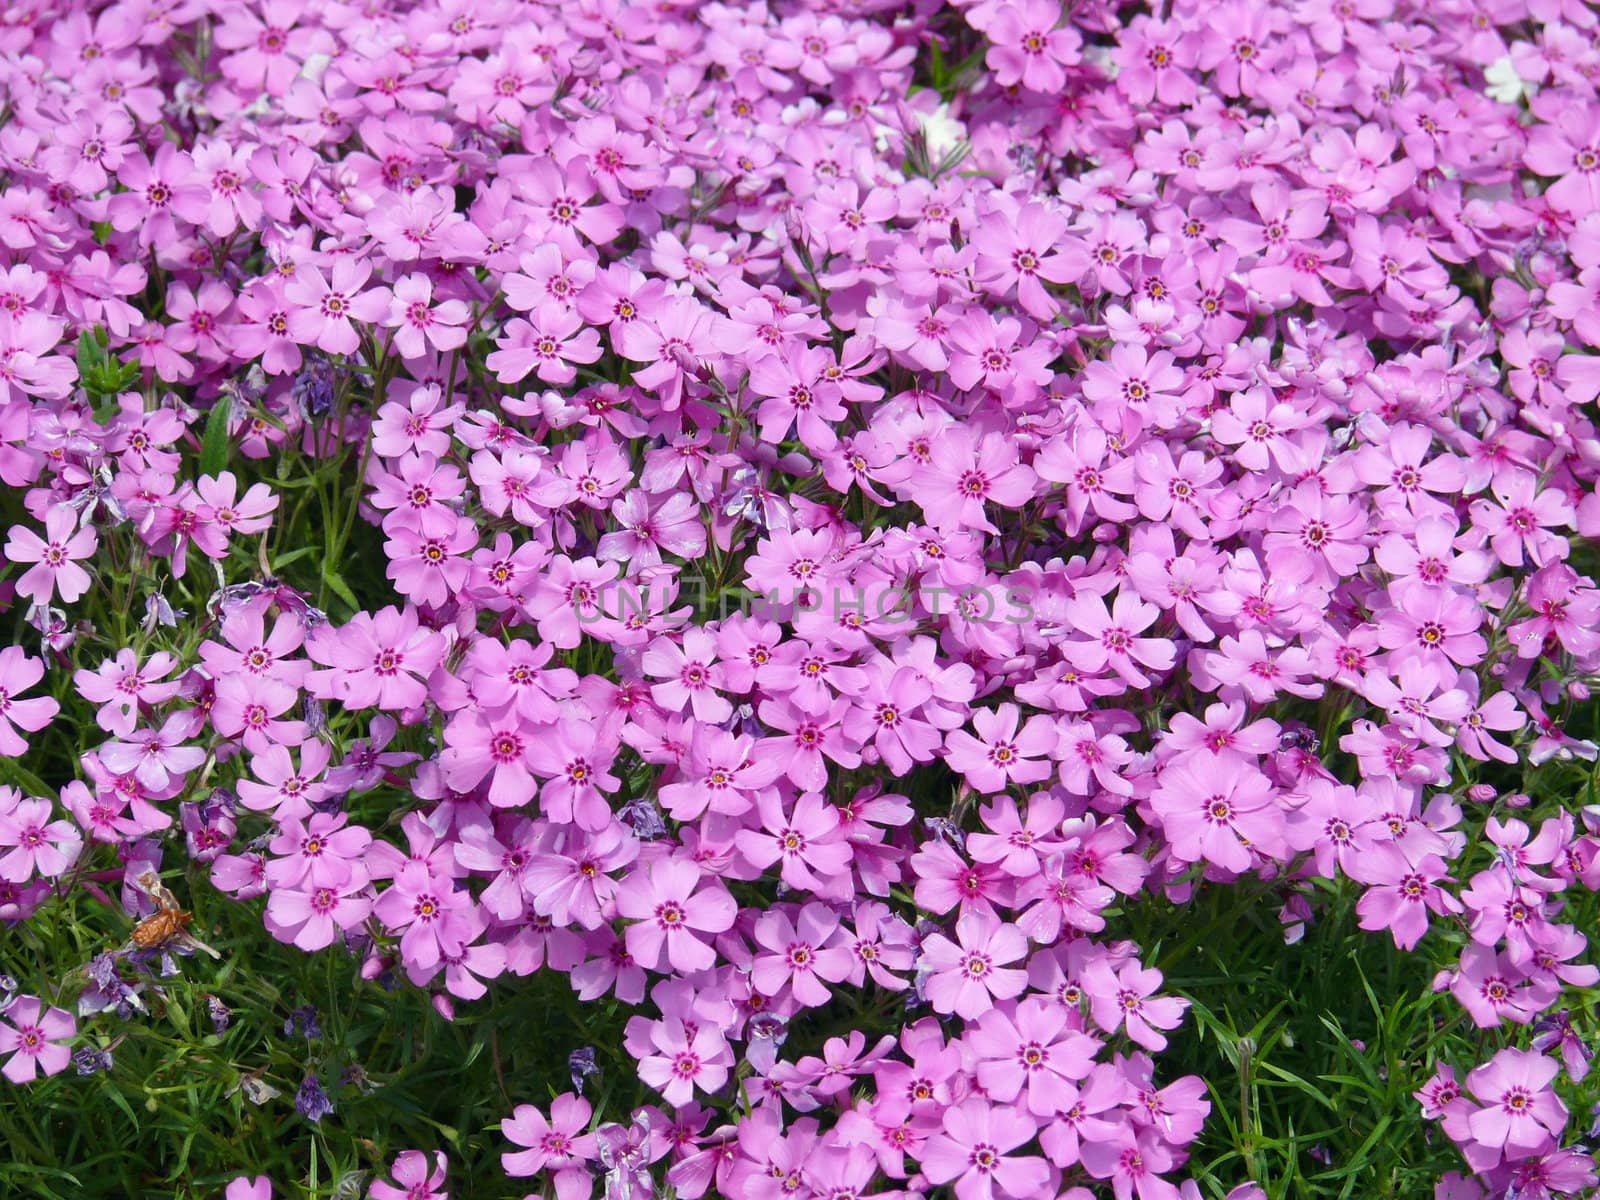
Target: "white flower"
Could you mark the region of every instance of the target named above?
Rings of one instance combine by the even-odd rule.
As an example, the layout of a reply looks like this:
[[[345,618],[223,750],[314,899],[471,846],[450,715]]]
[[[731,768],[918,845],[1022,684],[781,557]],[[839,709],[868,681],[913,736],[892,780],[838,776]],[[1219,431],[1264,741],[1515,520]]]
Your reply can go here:
[[[1519,77],[1513,59],[1508,55],[1502,57],[1485,69],[1485,79],[1488,85],[1484,92],[1490,99],[1509,104],[1516,103],[1525,93],[1531,95],[1535,89]]]
[[[952,118],[947,104],[941,103],[929,114],[921,118],[920,122],[928,149],[930,160],[938,163],[965,140],[965,128],[960,122]]]

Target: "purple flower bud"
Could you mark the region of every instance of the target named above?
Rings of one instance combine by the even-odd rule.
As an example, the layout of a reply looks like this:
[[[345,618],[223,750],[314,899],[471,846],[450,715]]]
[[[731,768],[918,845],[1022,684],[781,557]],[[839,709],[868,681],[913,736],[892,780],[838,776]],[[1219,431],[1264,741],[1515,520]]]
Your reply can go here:
[[[300,1115],[315,1124],[319,1124],[322,1119],[334,1113],[334,1107],[322,1088],[316,1074],[308,1074],[297,1092],[296,1101],[296,1108]]]
[[[1288,722],[1280,735],[1279,746],[1281,751],[1305,750],[1315,754],[1320,748],[1320,740],[1310,728],[1299,722]]]
[[[761,1013],[752,1018],[747,1027],[748,1040],[746,1054],[747,1061],[763,1076],[771,1071],[777,1060],[779,1052],[787,1037],[787,1028],[783,1019],[772,1013]]]
[[[238,797],[231,788],[220,787],[213,790],[205,800],[200,803],[198,815],[203,823],[208,825],[215,824],[221,817],[234,815],[239,809]]]
[[[291,394],[302,414],[308,422],[315,423],[326,417],[333,407],[339,377],[332,363],[318,355],[309,355],[305,366],[296,377],[292,386]]]
[[[583,1091],[585,1079],[599,1071],[595,1047],[584,1047],[572,1052],[569,1056],[569,1070],[574,1089],[580,1095]]]
[[[283,1036],[290,1037],[300,1033],[309,1040],[321,1038],[322,1034],[317,1018],[317,1011],[314,1006],[306,1005],[291,1011],[283,1024]]]
[[[215,995],[208,995],[207,1000],[208,1013],[215,1032],[220,1035],[228,1029],[231,1023],[232,1013],[225,1003]]]
[[[87,1076],[112,1070],[113,1058],[109,1050],[85,1046],[73,1052],[72,1059],[78,1075]]]
[[[947,818],[939,817],[929,817],[924,820],[925,827],[936,837],[944,841],[959,853],[965,853],[965,834],[956,824]]]
[[[94,986],[102,989],[109,988],[117,979],[116,954],[109,952],[95,956],[84,968],[85,974]]]
[[[619,819],[629,825],[641,840],[650,841],[665,835],[667,828],[664,820],[654,803],[647,797],[641,796],[627,803],[616,813]]]
[[[340,1085],[346,1087],[354,1087],[364,1094],[370,1094],[375,1088],[363,1067],[359,1064],[351,1064],[342,1071],[340,1077]]]
[[[67,617],[62,610],[34,603],[28,609],[26,621],[41,635],[42,643],[51,650],[60,652],[69,648],[75,640],[75,634],[69,625]]]
[[[175,628],[181,619],[189,615],[184,610],[176,609],[164,595],[153,593],[146,597],[146,613],[143,624],[144,631],[147,635],[153,632],[159,626]]]
[[[302,700],[302,709],[308,737],[319,737],[327,727],[327,718],[325,708],[321,701],[312,696],[308,695]]]

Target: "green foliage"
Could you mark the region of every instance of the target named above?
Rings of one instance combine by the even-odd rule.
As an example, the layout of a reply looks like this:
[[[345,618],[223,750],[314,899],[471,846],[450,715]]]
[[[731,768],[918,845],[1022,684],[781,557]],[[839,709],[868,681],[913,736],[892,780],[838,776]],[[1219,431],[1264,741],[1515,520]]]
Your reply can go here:
[[[90,1018],[83,1044],[113,1048],[114,1069],[85,1079],[69,1071],[25,1089],[0,1090],[0,1141],[9,1149],[0,1165],[0,1196],[60,1200],[216,1197],[239,1172],[268,1174],[283,1194],[302,1200],[332,1200],[351,1172],[383,1172],[396,1154],[408,1148],[444,1149],[450,1157],[452,1196],[501,1198],[525,1193],[500,1172],[498,1121],[518,1103],[546,1103],[569,1087],[566,1055],[584,1044],[602,1049],[602,1074],[589,1085],[596,1107],[609,1113],[609,1092],[621,1084],[632,1102],[632,1071],[604,1053],[620,1044],[620,1019],[611,1004],[578,1005],[564,977],[542,974],[527,980],[507,980],[480,1003],[460,1004],[454,1021],[443,1020],[421,992],[395,977],[361,980],[358,959],[336,948],[313,957],[275,942],[260,929],[259,904],[237,905],[215,894],[197,870],[190,881],[171,881],[183,902],[195,905],[197,934],[222,957],[176,957],[179,975],[148,981],[161,987],[131,1019]],[[38,981],[38,963],[79,963],[125,944],[132,923],[114,903],[102,903],[81,887],[47,919],[32,921],[0,941],[0,972]],[[294,1096],[308,1073],[317,1075],[336,1109],[317,1126],[296,1114]],[[291,1012],[309,1004],[316,1009],[319,1038],[283,1028]],[[51,1000],[70,1002],[85,980],[63,975]],[[213,997],[232,1011],[229,1025],[219,1034],[208,1015]]]
[[[107,353],[108,338],[103,328],[97,326],[94,331],[81,333],[77,345],[76,363],[81,384],[89,394],[91,402],[111,400],[111,405],[97,405],[96,416],[105,424],[115,411],[115,397],[134,386],[140,380],[141,368],[137,362],[121,362]]]

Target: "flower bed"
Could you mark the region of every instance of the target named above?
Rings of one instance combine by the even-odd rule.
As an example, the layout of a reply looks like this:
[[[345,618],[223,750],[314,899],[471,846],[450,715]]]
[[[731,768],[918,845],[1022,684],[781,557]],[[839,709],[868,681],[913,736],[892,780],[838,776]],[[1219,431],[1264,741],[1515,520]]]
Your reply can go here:
[[[816,1198],[1544,1197],[1592,1190],[1600,821],[1595,792],[1600,438],[1600,16],[1581,0],[1128,5],[1021,0],[755,4],[122,0],[107,6],[18,0],[1,12],[0,424],[8,646],[0,652],[0,1035],[4,1195],[469,1196]]]

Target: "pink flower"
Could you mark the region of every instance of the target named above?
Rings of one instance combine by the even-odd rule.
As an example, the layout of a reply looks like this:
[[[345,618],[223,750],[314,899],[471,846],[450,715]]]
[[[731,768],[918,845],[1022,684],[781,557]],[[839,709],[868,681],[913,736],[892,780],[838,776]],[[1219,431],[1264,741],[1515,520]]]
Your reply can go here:
[[[651,686],[652,699],[670,711],[692,710],[695,720],[712,724],[720,723],[732,714],[732,705],[716,690],[722,686],[722,673],[713,636],[705,629],[691,629],[678,636],[657,638],[641,658],[641,665],[648,676],[664,681]]]
[[[428,1153],[418,1150],[405,1150],[397,1156],[390,1169],[394,1184],[381,1180],[375,1181],[369,1186],[368,1195],[375,1200],[443,1200],[446,1175],[446,1157],[443,1151],[433,1151],[431,1170]]]
[[[838,943],[839,918],[819,902],[806,903],[791,921],[789,913],[774,909],[760,915],[755,925],[755,940],[763,952],[757,954],[752,965],[751,981],[765,995],[776,997],[787,984],[796,1002],[809,1008],[827,1004],[831,994],[825,983],[840,983],[853,971],[852,952]]]
[[[663,552],[692,561],[704,553],[707,541],[700,508],[693,496],[678,492],[655,504],[643,492],[633,491],[614,502],[610,512],[620,528],[601,537],[597,547],[597,556],[602,560],[626,561],[630,571],[661,564]]]
[[[98,544],[98,536],[93,528],[75,529],[78,517],[70,508],[57,504],[46,515],[46,534],[44,538],[22,525],[12,526],[4,549],[9,562],[35,564],[19,577],[15,586],[20,594],[40,604],[47,604],[56,593],[65,604],[75,602],[88,591],[92,577],[78,562],[93,557]]]
[[[1116,970],[1105,957],[1092,960],[1082,971],[1082,985],[1089,998],[1095,1023],[1109,1034],[1122,1027],[1131,1039],[1152,1052],[1167,1047],[1167,1040],[1160,1030],[1174,1029],[1179,1025],[1190,1002],[1180,997],[1157,997],[1153,995],[1163,979],[1161,971],[1131,962]]]
[[[1591,103],[1564,105],[1554,109],[1546,120],[1536,123],[1530,131],[1523,160],[1532,172],[1555,179],[1546,192],[1552,203],[1575,215],[1600,210],[1600,107]]]
[[[1040,1135],[1041,1146],[1052,1163],[1063,1169],[1077,1164],[1088,1146],[1114,1142],[1124,1135],[1128,1127],[1117,1110],[1127,1097],[1128,1085],[1121,1072],[1107,1062],[1094,1065],[1082,1087],[1066,1081],[1058,1082],[1060,1112],[1045,1126]]]
[[[1506,1022],[1526,1025],[1555,1000],[1558,993],[1555,988],[1523,979],[1523,973],[1514,966],[1508,958],[1483,945],[1469,945],[1463,949],[1460,965],[1450,983],[1451,993],[1479,1028],[1491,1028]]]
[[[951,348],[948,372],[951,381],[964,390],[975,388],[981,384],[992,391],[1014,397],[1016,402],[1025,403],[1053,381],[1054,373],[1048,366],[1054,355],[1043,338],[1023,340],[1023,325],[1013,318],[1003,317],[997,321],[987,312],[971,311],[951,326],[947,337]]]
[[[560,649],[576,648],[584,634],[603,637],[609,625],[601,607],[619,573],[617,563],[599,563],[593,557],[574,560],[563,555],[555,557],[538,579],[537,589],[527,603],[527,611],[537,624],[540,637]]]
[[[530,738],[526,750],[526,760],[531,771],[547,781],[540,790],[541,808],[547,817],[562,823],[575,822],[585,832],[598,832],[613,820],[611,810],[602,793],[616,790],[622,782],[608,771],[615,752],[615,741],[608,743],[602,731],[591,723],[570,719],[563,719],[542,731],[542,736]]]
[[[1414,659],[1437,663],[1445,660],[1463,667],[1474,666],[1483,659],[1488,646],[1480,631],[1481,609],[1471,597],[1457,590],[1428,587],[1413,581],[1391,584],[1390,593],[1395,605],[1383,611],[1376,630],[1379,641],[1397,660]]]
[[[748,736],[736,736],[724,730],[697,725],[685,756],[679,759],[677,781],[661,785],[658,794],[660,801],[675,821],[694,821],[706,810],[738,817],[754,807],[756,796],[782,773],[783,765],[775,756],[758,758],[754,755],[755,740]]]
[[[223,74],[248,94],[263,90],[272,96],[283,96],[299,73],[304,60],[322,44],[327,37],[313,23],[299,24],[306,8],[303,0],[270,0],[258,10],[247,7],[230,11],[215,32],[217,46],[233,52],[223,56],[221,67]]]
[[[465,344],[468,334],[464,326],[470,314],[468,306],[461,300],[445,300],[435,305],[432,301],[433,284],[428,275],[414,272],[401,277],[394,285],[383,325],[396,330],[393,342],[402,355],[408,358],[419,358],[425,353],[428,345],[441,352],[453,350]]]
[[[125,232],[138,229],[141,243],[153,246],[177,234],[176,218],[198,226],[206,221],[211,201],[209,188],[195,168],[191,156],[172,143],[163,141],[151,161],[139,153],[124,159],[117,172],[118,180],[127,190],[111,197],[107,212],[115,229]]]
[[[1467,1119],[1471,1137],[1483,1146],[1516,1155],[1539,1153],[1553,1146],[1567,1124],[1568,1109],[1550,1086],[1560,1072],[1559,1061],[1536,1052],[1508,1048],[1498,1051],[1490,1062],[1476,1068],[1467,1077],[1467,1088],[1483,1105]]]
[[[1174,855],[1184,862],[1207,861],[1235,874],[1250,870],[1255,853],[1269,858],[1283,853],[1283,818],[1276,805],[1276,791],[1266,776],[1241,759],[1230,755],[1211,763],[1189,756],[1164,768],[1150,800]]]
[[[1171,669],[1175,660],[1173,644],[1165,639],[1138,636],[1161,617],[1159,608],[1142,600],[1131,590],[1119,589],[1110,610],[1101,596],[1080,595],[1064,604],[1064,613],[1073,630],[1087,638],[1068,643],[1068,655],[1074,666],[1085,672],[1098,672],[1108,667],[1133,687],[1147,687],[1151,681],[1142,668],[1163,672]]]
[[[813,714],[784,699],[763,700],[757,710],[761,721],[780,733],[761,740],[758,751],[763,759],[780,763],[789,780],[807,792],[819,792],[825,788],[828,776],[827,760],[849,769],[861,762],[853,730],[843,724],[852,707],[848,698],[840,697]]]
[[[1517,471],[1498,476],[1491,487],[1497,504],[1486,500],[1475,500],[1471,508],[1476,544],[1487,543],[1502,563],[1511,567],[1521,566],[1525,555],[1533,565],[1541,567],[1567,551],[1567,539],[1547,531],[1552,527],[1571,528],[1576,515],[1569,501],[1555,488],[1540,489],[1531,473]]]
[[[416,604],[439,606],[461,591],[472,569],[466,557],[478,545],[478,529],[471,521],[453,519],[436,532],[427,532],[405,524],[393,523],[385,529],[391,536],[384,546],[389,562],[385,574],[394,584],[396,590]]]
[[[1053,1173],[1043,1157],[1012,1154],[1036,1135],[1037,1123],[1013,1109],[992,1106],[982,1099],[974,1097],[944,1111],[939,1131],[930,1136],[921,1153],[921,1171],[932,1184],[955,1182],[954,1191],[959,1200],[992,1200],[996,1195],[1026,1200],[1046,1194]]]
[[[1154,1129],[1125,1123],[1112,1129],[1109,1136],[1095,1138],[1085,1129],[1081,1146],[1082,1167],[1094,1178],[1110,1180],[1115,1200],[1180,1200],[1181,1192],[1160,1175],[1174,1166],[1174,1155]]]
[[[348,825],[347,814],[317,812],[303,818],[297,814],[285,814],[280,817],[277,834],[268,845],[276,857],[268,864],[266,880],[275,887],[320,886],[347,882],[354,878],[365,878],[364,855],[373,842],[370,833],[361,825]]]
[[[1292,583],[1309,582],[1328,588],[1353,575],[1371,554],[1363,540],[1368,526],[1361,506],[1348,497],[1326,497],[1313,487],[1301,485],[1274,510],[1263,544],[1269,567],[1279,579]]]
[[[460,958],[476,931],[470,918],[474,911],[472,898],[465,892],[455,888],[448,877],[436,876],[427,864],[408,859],[394,876],[392,886],[385,890],[373,906],[373,915],[383,922],[390,933],[400,933],[400,950],[407,964],[426,970],[434,967],[444,958]]]
[[[1044,291],[1043,282],[1062,284],[1074,281],[1077,275],[1067,257],[1055,251],[1067,229],[1067,218],[1041,204],[1029,202],[1018,208],[1003,208],[981,223],[973,235],[973,245],[977,248],[979,276],[999,294],[1015,285],[1019,304],[1031,316],[1042,322],[1050,322],[1057,310],[1056,302]],[[1077,34],[1069,26],[1052,33],[1046,41],[1063,41],[1070,36],[1076,51]],[[1036,76],[1042,55],[1027,52],[1028,72]],[[1029,11],[1044,9],[1055,11],[1053,0],[1030,0]],[[1005,50],[993,46],[988,53],[991,59]],[[1003,15],[1016,10],[1005,9]]]
[[[531,767],[531,737],[514,713],[492,719],[470,711],[463,711],[452,718],[445,729],[445,748],[440,756],[440,764],[451,787],[459,791],[471,791],[487,776],[490,781],[487,797],[492,805],[503,808],[519,807],[531,801],[539,791]]]
[[[601,355],[598,332],[591,328],[585,328],[583,318],[569,309],[547,305],[534,310],[528,319],[514,318],[506,324],[504,335],[496,341],[497,348],[484,361],[502,383],[517,383],[533,371],[544,382],[558,385],[571,383],[577,376],[573,363],[584,364],[596,361]]]
[[[331,945],[336,937],[362,923],[372,911],[372,900],[364,892],[368,883],[364,867],[356,865],[344,883],[329,885],[312,885],[308,879],[304,887],[281,887],[270,890],[265,916],[266,927],[279,941],[290,942],[305,951],[315,951]]]
[[[1371,930],[1389,929],[1396,945],[1403,950],[1413,949],[1427,930],[1430,912],[1446,914],[1462,911],[1462,904],[1437,885],[1449,879],[1442,859],[1434,854],[1420,854],[1415,863],[1394,843],[1379,843],[1350,863],[1348,869],[1353,877],[1369,885],[1357,906],[1361,928]]]
[[[1239,465],[1251,471],[1264,471],[1271,462],[1284,472],[1298,472],[1302,466],[1302,452],[1289,435],[1309,423],[1309,419],[1289,404],[1273,400],[1264,388],[1251,388],[1234,393],[1228,407],[1214,414],[1212,421],[1213,432],[1218,441],[1238,447],[1233,454]]]
[[[1012,783],[1029,784],[1048,778],[1054,770],[1047,757],[1055,748],[1060,737],[1053,719],[1042,714],[1029,717],[1019,728],[1020,714],[1017,705],[1004,703],[994,710],[980,710],[972,717],[977,737],[958,729],[947,734],[945,759],[951,768],[964,774],[973,787],[987,794],[1001,791]]]
[[[342,256],[333,261],[330,281],[317,266],[308,264],[297,270],[285,288],[285,298],[292,306],[288,320],[288,334],[301,345],[314,345],[331,354],[353,355],[360,347],[360,339],[352,320],[371,325],[382,320],[389,308],[390,297],[386,289],[362,290],[372,273],[372,264],[366,260]]]
[[[450,533],[458,524],[457,512],[452,508],[465,490],[460,474],[453,466],[441,463],[429,454],[405,454],[389,469],[369,467],[369,479],[372,485],[371,500],[374,507],[389,511],[383,522],[391,528],[412,528],[429,535],[440,535]]]
[[[21,1085],[33,1082],[37,1077],[57,1074],[69,1064],[71,1055],[64,1042],[75,1036],[77,1028],[74,1018],[67,1012],[55,1007],[47,1007],[36,997],[25,995],[15,998],[0,1014],[0,1055],[11,1055],[0,1072],[13,1084]]]
[[[272,493],[269,485],[263,482],[252,484],[241,499],[237,495],[238,481],[230,471],[223,471],[215,478],[201,476],[196,482],[196,489],[203,504],[211,509],[213,525],[225,535],[265,532],[271,525],[270,514],[278,508],[278,497]],[[225,555],[225,550],[218,553],[206,549],[214,557]]]
[[[44,663],[39,659],[29,657],[20,646],[13,645],[0,649],[0,757],[16,757],[26,753],[28,741],[17,733],[17,728],[31,734],[42,729],[57,715],[60,706],[56,700],[48,696],[23,699],[17,698],[18,694],[38,683],[44,676]]]
[[[661,1093],[669,1104],[682,1106],[690,1102],[696,1091],[715,1093],[723,1086],[734,1063],[734,1056],[721,1032],[710,1025],[699,1025],[691,1030],[675,1015],[650,1023],[650,1042],[655,1053],[643,1056],[638,1063],[639,1078]]]
[[[415,608],[409,605],[402,609],[390,606],[373,613],[359,612],[343,627],[320,626],[305,646],[309,657],[329,669],[311,672],[306,683],[312,693],[326,699],[338,699],[351,709],[370,708],[401,710],[420,707],[428,696],[425,680],[441,661],[445,648],[443,635],[419,625]]]
[[[132,649],[122,648],[113,658],[105,659],[93,671],[82,667],[73,675],[75,688],[80,696],[99,706],[95,723],[108,732],[125,738],[133,732],[139,719],[141,707],[161,704],[178,694],[181,684],[177,681],[160,682],[179,665],[176,656],[163,651],[156,652],[142,666]]]
[[[1356,475],[1363,483],[1381,488],[1376,497],[1385,506],[1402,503],[1417,517],[1444,515],[1444,503],[1433,494],[1454,494],[1464,486],[1466,474],[1459,460],[1447,454],[1428,457],[1435,438],[1429,429],[1400,423],[1388,430],[1382,442],[1360,449],[1354,456],[1353,464]]]
[[[986,913],[971,911],[957,919],[955,943],[941,933],[932,934],[922,942],[921,964],[930,972],[923,989],[935,1012],[954,1014],[969,1020],[979,1017],[993,1005],[994,1000],[1015,998],[1027,985],[1027,971],[1006,966],[1025,957],[1028,942],[1017,927]]]
[[[780,863],[780,876],[787,886],[817,892],[830,891],[830,885],[847,879],[853,851],[840,828],[838,813],[818,792],[805,791],[787,807],[778,789],[767,789],[758,798],[760,828],[739,830],[734,841],[740,853],[753,865],[763,870]]]
[[[5,798],[0,795],[0,849],[11,848],[0,856],[0,879],[22,884],[37,876],[48,880],[64,874],[77,858],[83,841],[73,824],[64,820],[50,821],[52,807],[49,800],[23,797],[7,810]]]
[[[1061,1082],[1087,1079],[1100,1043],[1089,1035],[1068,1029],[1068,1010],[1046,997],[1029,996],[1014,1006],[996,1007],[982,1016],[976,1029],[969,1030],[963,1039],[977,1058],[977,1079],[990,1099],[1011,1105],[1021,1096],[1029,1114],[1045,1119],[1069,1106],[1068,1093]]]
[[[159,729],[147,728],[136,729],[123,740],[104,743],[98,751],[100,758],[109,769],[123,776],[131,776],[156,793],[167,789],[175,778],[180,780],[206,762],[207,752],[200,746],[184,744],[186,738],[193,736],[193,723],[185,714],[171,713]]]
[[[732,926],[738,909],[730,893],[718,882],[705,880],[696,864],[680,858],[658,860],[633,875],[617,895],[617,914],[631,922],[625,933],[628,952],[641,967],[664,971],[669,963],[672,970],[687,973],[707,969],[717,960],[715,950],[700,936],[720,934]]]
[[[1131,458],[1108,454],[1108,440],[1104,431],[1091,424],[1079,424],[1068,435],[1049,441],[1034,459],[1033,467],[1041,479],[1065,484],[1068,512],[1074,527],[1082,528],[1086,514],[1091,507],[1097,517],[1107,521],[1127,521],[1139,511],[1132,505],[1115,497],[1135,492],[1135,463]]]
[[[592,1109],[588,1101],[567,1092],[551,1101],[549,1120],[533,1105],[519,1105],[502,1125],[502,1130],[511,1142],[526,1149],[502,1154],[501,1162],[507,1176],[526,1177],[548,1170],[553,1173],[558,1200],[585,1200],[592,1192],[592,1180],[586,1163],[597,1154],[595,1135],[583,1132],[590,1123]]]
[[[1092,403],[1095,418],[1106,428],[1115,428],[1124,413],[1133,413],[1141,424],[1150,421],[1165,429],[1175,423],[1179,408],[1176,393],[1184,381],[1183,371],[1175,365],[1173,354],[1163,350],[1149,355],[1141,345],[1118,344],[1112,348],[1110,359],[1092,362],[1083,376],[1083,396]]]
[[[298,689],[266,676],[228,675],[217,682],[215,699],[209,714],[214,729],[224,737],[239,737],[249,752],[262,754],[272,742],[296,746],[305,736],[305,726],[301,721],[283,716],[299,703]]]
[[[621,822],[613,822],[592,836],[572,843],[562,852],[535,855],[526,867],[525,885],[536,913],[546,915],[561,925],[576,924],[588,930],[599,928],[614,912],[618,883],[610,875],[638,859],[640,843]],[[518,894],[516,908],[509,916],[520,916],[521,898]]]
[[[824,371],[834,361],[831,353],[823,347],[806,347],[796,343],[784,355],[763,357],[752,367],[750,382],[751,390],[764,398],[755,414],[763,440],[775,444],[782,442],[792,427],[807,446],[818,451],[832,450],[837,441],[833,428],[846,414],[839,385],[824,379]]]
[[[230,1181],[225,1189],[224,1200],[271,1200],[272,1190],[270,1179],[266,1176],[247,1177],[241,1175]]]

